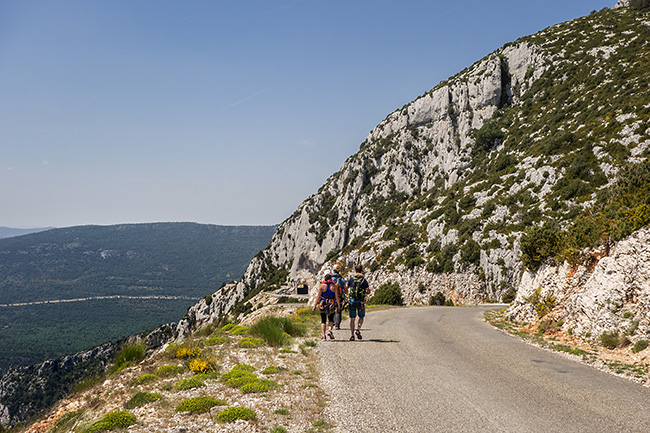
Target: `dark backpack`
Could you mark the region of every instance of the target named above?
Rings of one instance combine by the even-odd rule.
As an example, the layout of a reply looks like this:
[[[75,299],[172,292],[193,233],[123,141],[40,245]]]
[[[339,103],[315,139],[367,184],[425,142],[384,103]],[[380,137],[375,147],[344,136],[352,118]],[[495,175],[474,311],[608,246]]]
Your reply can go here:
[[[349,287],[348,291],[348,295],[351,300],[360,301],[365,301],[367,283],[364,277],[360,276],[354,276],[348,283]]]

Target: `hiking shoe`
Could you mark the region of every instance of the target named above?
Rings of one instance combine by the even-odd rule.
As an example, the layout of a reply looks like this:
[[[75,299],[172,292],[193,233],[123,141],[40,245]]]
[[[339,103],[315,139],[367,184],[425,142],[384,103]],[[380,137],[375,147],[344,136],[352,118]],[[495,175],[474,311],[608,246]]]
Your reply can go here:
[[[321,339],[321,341],[326,341],[326,337],[324,336],[322,336]]]
[[[356,337],[360,340],[362,340],[362,336],[360,332],[360,330],[356,330],[355,333],[356,333]]]
[[[355,341],[355,339],[354,335],[352,335],[349,340],[351,341]]]
[[[329,338],[333,340],[335,338],[334,335],[332,331],[328,331],[328,334]]]

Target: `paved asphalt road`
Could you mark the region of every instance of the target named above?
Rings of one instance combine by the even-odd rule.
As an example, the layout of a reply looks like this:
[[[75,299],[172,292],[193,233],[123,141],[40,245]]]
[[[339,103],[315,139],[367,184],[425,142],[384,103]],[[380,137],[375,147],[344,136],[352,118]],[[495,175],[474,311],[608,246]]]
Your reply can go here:
[[[607,432],[650,432],[650,389],[579,363],[561,354],[543,350],[525,343],[494,328],[483,320],[483,313],[491,307],[422,307],[369,312],[364,327],[362,341],[349,342],[349,330],[335,331],[336,339],[319,344],[322,369],[322,385],[332,398],[328,411],[336,423],[338,432],[518,432]]]

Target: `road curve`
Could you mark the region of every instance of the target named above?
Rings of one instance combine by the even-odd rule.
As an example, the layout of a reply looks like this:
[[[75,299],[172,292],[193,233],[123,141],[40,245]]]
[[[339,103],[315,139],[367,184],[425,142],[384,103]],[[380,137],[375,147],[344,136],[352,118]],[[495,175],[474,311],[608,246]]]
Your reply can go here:
[[[494,328],[484,321],[483,314],[489,307],[418,307],[369,312],[364,327],[362,341],[348,341],[349,330],[334,331],[337,339],[319,344],[318,351],[321,358],[321,385],[332,398],[327,412],[337,426],[337,432],[518,432],[604,432],[650,432],[650,389],[579,363],[561,354],[544,350],[527,344]]]

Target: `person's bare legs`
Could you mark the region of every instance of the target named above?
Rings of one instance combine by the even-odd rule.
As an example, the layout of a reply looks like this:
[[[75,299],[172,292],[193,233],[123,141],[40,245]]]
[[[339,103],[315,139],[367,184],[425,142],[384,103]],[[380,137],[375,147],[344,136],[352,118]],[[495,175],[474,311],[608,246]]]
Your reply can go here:
[[[364,315],[364,316],[359,316],[358,327],[356,331],[356,335],[357,339],[361,340],[362,338],[361,332],[360,332],[364,321],[365,314]],[[365,313],[365,311],[363,312]]]

